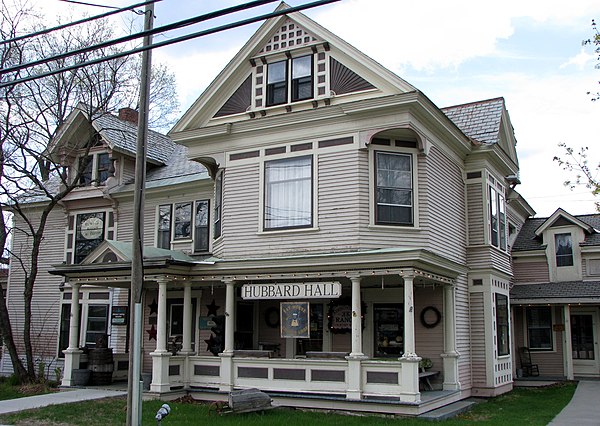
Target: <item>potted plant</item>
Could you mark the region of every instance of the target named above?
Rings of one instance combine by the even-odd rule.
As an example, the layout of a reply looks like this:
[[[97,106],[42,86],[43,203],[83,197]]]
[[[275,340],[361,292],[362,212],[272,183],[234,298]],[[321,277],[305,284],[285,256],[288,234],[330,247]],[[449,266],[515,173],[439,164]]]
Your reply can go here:
[[[422,358],[419,364],[420,369],[425,370],[426,370],[430,369],[433,365],[433,363],[431,359],[429,358]]]

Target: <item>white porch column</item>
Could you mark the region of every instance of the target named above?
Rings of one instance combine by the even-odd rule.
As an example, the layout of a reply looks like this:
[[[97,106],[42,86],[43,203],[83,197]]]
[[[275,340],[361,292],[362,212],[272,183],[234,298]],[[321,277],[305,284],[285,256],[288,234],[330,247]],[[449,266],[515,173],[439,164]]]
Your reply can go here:
[[[79,325],[80,321],[79,314],[79,306],[80,284],[76,283],[72,283],[70,322],[69,329],[69,345],[67,349],[63,351],[65,356],[64,363],[64,372],[61,384],[63,386],[73,386],[72,370],[80,368],[80,359],[82,352],[79,348]]]
[[[168,282],[166,278],[162,277],[157,280],[159,288],[158,291],[157,331],[156,347],[155,351],[150,354],[153,361],[153,371],[151,387],[150,391],[160,393],[165,392],[170,390],[169,372],[169,360],[172,355],[167,350],[167,286]]]
[[[225,335],[224,348],[223,352],[218,355],[221,357],[221,384],[220,391],[231,391],[234,385],[233,380],[233,365],[234,343],[235,308],[235,281],[231,279],[226,279],[224,282],[226,286],[225,321]]]
[[[564,324],[565,329],[564,334],[564,338],[563,347],[564,357],[565,373],[567,380],[574,380],[573,358],[572,353],[572,338],[571,329],[570,310],[570,306],[566,303],[563,308]]]
[[[184,365],[183,378],[184,388],[189,390],[192,375],[190,357],[193,353],[192,346],[192,307],[191,286],[191,282],[185,280],[184,285],[183,327],[183,338],[182,347],[178,354],[185,356]]]
[[[346,392],[346,399],[362,399],[362,377],[361,360],[367,358],[362,351],[362,322],[361,289],[360,285],[361,281],[361,277],[357,276],[350,277],[352,285],[352,323],[351,352],[347,358],[348,364],[348,386]]]
[[[187,281],[184,284],[183,327],[183,337],[182,348],[179,353],[187,355],[192,354],[192,307],[191,286],[191,282]]]
[[[452,285],[446,285],[444,288],[444,334],[445,338],[444,345],[444,352],[441,356],[443,361],[443,375],[444,379],[443,386],[443,390],[459,390],[460,386],[458,372],[458,362],[459,354],[456,348],[456,330],[455,307],[455,287]]]
[[[414,312],[414,288],[413,290],[414,274],[403,275],[404,285],[404,354],[400,359],[402,363],[401,377],[402,389],[400,393],[400,402],[420,402],[419,381],[419,361],[422,359],[416,355],[415,335]]]

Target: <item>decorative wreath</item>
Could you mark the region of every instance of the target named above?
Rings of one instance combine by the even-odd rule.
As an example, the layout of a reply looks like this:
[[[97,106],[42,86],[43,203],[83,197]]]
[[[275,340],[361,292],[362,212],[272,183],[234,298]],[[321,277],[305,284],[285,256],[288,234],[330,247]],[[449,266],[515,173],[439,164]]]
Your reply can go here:
[[[271,307],[265,310],[265,321],[268,327],[275,328],[280,325],[280,318],[279,309],[276,307]]]
[[[421,312],[420,317],[421,324],[426,328],[434,328],[440,323],[441,319],[441,313],[435,306],[429,306],[424,308]],[[432,318],[429,317],[429,312],[432,312],[434,317]]]

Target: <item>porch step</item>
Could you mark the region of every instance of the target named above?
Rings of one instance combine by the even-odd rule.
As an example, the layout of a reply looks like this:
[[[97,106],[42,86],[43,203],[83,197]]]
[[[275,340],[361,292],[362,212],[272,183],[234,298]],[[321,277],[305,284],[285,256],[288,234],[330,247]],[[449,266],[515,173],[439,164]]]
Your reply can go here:
[[[456,416],[468,410],[477,403],[477,401],[468,399],[470,400],[464,400],[458,401],[437,409],[428,412],[420,415],[419,414],[418,418],[427,420],[436,421],[440,421],[448,419]]]

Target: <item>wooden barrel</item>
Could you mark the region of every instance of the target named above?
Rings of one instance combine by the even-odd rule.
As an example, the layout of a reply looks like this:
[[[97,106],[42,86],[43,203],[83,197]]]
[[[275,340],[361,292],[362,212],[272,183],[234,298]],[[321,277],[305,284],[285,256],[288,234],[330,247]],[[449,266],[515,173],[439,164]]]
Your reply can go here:
[[[91,372],[90,383],[92,385],[107,385],[112,383],[112,375],[114,368],[114,362],[112,350],[111,348],[96,348],[90,350],[88,356],[88,368]]]

